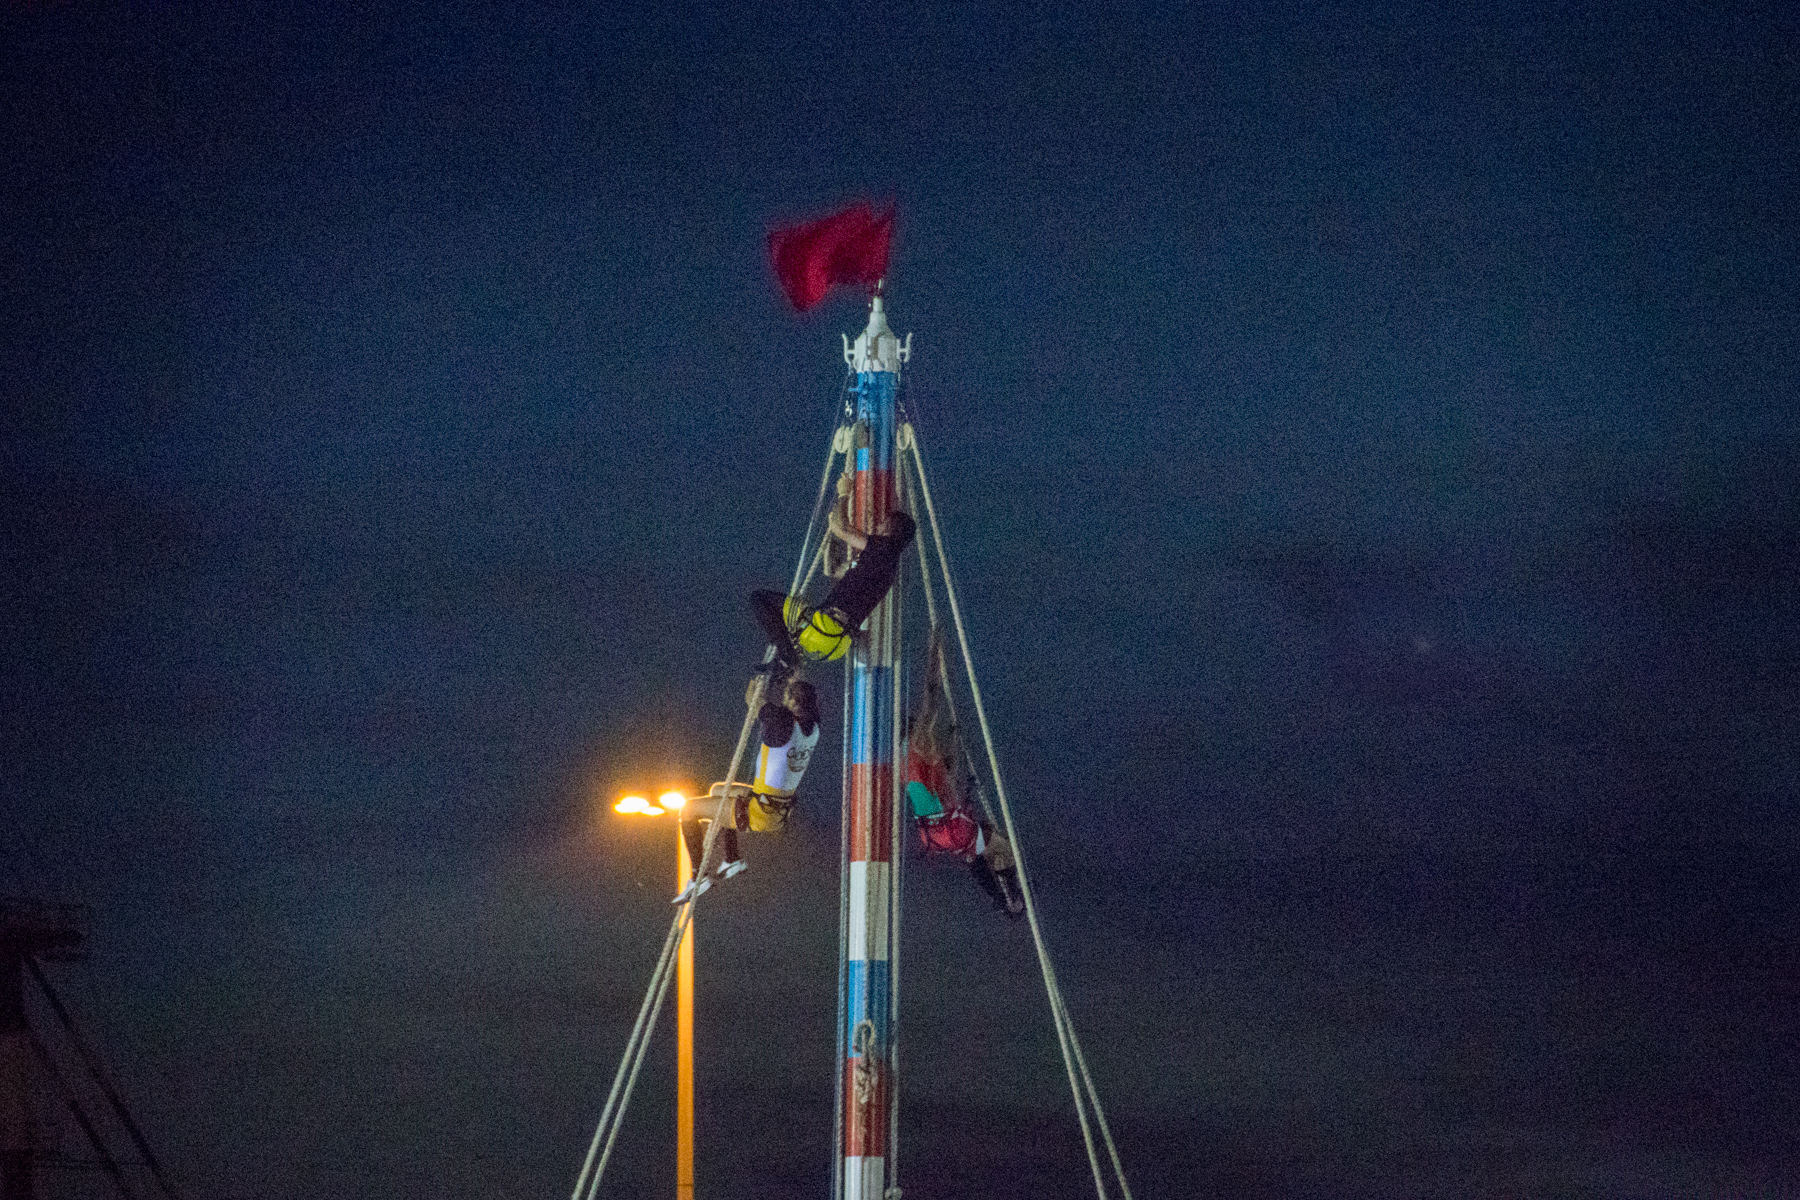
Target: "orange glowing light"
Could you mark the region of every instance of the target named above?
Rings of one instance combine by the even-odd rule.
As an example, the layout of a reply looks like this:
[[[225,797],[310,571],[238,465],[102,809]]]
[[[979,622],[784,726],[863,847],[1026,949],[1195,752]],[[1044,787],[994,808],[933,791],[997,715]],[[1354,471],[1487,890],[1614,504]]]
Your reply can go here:
[[[614,807],[615,811],[624,814],[658,815],[658,810],[650,806],[642,796],[628,795],[619,800]]]
[[[682,792],[670,790],[660,796],[658,802],[666,812],[679,812],[686,803],[686,797]]]

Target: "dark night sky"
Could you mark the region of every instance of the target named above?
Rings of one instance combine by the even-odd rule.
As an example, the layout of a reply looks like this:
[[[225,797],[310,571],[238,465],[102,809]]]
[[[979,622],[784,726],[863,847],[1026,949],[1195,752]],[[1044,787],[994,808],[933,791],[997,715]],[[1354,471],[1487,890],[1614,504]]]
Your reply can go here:
[[[762,255],[766,229],[862,196],[899,205],[889,313],[915,340],[908,387],[1063,981],[1141,1196],[1776,1196],[1800,1191],[1800,815],[1796,814],[1800,428],[1792,414],[1800,356],[1800,21],[1783,6],[1113,8],[1051,16],[995,6],[743,8],[115,4],[8,0],[0,25],[5,696],[1,888],[92,905],[92,962],[51,969],[94,1030],[163,1157],[192,1197],[563,1195],[573,1180],[670,911],[667,836],[603,814],[618,788],[720,776],[757,646],[742,596],[787,580],[839,402],[839,335],[863,323],[855,296],[799,318],[784,308]],[[835,971],[835,745],[809,778],[803,825],[701,911],[703,1194],[826,1195]],[[998,920],[952,867],[909,872],[903,1178],[909,1196],[1081,1195],[1089,1183],[1024,930]],[[644,1075],[611,1195],[660,1194],[669,1179],[667,1050]],[[57,1174],[50,1196],[102,1194],[100,1177]]]

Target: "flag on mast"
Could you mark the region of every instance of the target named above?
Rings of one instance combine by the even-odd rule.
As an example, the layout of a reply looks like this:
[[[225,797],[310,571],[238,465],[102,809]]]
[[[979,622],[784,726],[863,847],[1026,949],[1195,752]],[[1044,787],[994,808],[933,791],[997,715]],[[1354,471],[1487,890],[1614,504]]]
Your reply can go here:
[[[768,236],[771,259],[782,288],[796,311],[804,312],[820,302],[834,284],[875,286],[886,274],[894,217],[894,209],[879,217],[865,201],[819,220],[772,231]]]

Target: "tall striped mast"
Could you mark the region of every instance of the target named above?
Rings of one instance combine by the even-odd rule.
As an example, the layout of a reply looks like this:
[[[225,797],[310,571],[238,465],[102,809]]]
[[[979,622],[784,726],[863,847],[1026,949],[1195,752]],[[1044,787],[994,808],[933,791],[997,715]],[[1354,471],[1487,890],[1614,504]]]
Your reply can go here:
[[[894,892],[895,692],[899,601],[892,591],[868,619],[866,636],[856,638],[848,661],[850,709],[846,717],[849,772],[842,804],[848,847],[842,988],[842,1136],[835,1192],[845,1200],[882,1200],[889,1153],[893,1034],[890,938]],[[849,518],[856,529],[871,533],[897,504],[896,395],[901,363],[909,357],[910,334],[904,346],[888,327],[879,292],[873,297],[867,327],[843,353],[854,375],[853,480]]]

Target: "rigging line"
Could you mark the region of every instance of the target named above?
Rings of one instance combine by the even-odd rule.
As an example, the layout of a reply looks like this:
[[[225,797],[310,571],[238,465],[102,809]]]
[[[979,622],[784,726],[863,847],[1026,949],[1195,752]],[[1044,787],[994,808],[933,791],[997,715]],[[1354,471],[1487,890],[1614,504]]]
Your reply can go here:
[[[1114,1139],[1072,1020],[1068,1015],[1067,1006],[1052,966],[1051,981],[1055,989],[1055,1004],[1060,1011],[1079,1070],[1123,1195],[1123,1200],[1133,1200]]]
[[[614,1095],[621,1097],[615,1109],[611,1095],[590,1149],[589,1164],[601,1146],[601,1131],[606,1131],[605,1151],[591,1179],[578,1180],[577,1189],[585,1188],[590,1200],[596,1190],[614,1139],[622,1124],[625,1108],[635,1084],[638,1068],[646,1055],[658,1008],[662,1002],[680,941],[688,927],[689,919],[685,908],[672,919],[669,939],[655,969],[640,1013],[641,1025],[635,1027],[615,1078]]]
[[[832,1148],[833,1200],[842,1200],[841,1150],[844,1136],[844,1067],[848,1051],[846,1037],[849,892],[849,820],[842,810],[850,791],[850,739],[846,728],[841,738],[840,862],[840,919],[839,923],[837,1023],[835,1037],[837,1053],[834,1090],[834,1130]],[[852,702],[852,659],[847,655],[844,660],[842,714],[849,714]],[[847,725],[847,716],[840,722]]]
[[[1089,1160],[1100,1200],[1106,1200],[1107,1193],[1068,1036],[1066,1010],[1059,1005],[1060,993],[1045,945],[1028,875],[1022,846],[1018,838],[973,662],[964,624],[952,582],[942,536],[915,432],[910,441],[916,474],[926,506],[949,607],[958,639],[1008,838],[1011,843],[1020,889],[1047,993]],[[1107,1127],[1101,1122],[1102,1133],[1116,1167],[1118,1161]],[[1126,1200],[1131,1198],[1121,1170],[1118,1174]]]
[[[603,1149],[602,1132],[606,1132],[605,1150],[610,1151],[611,1139],[622,1121],[631,1088],[635,1085],[636,1067],[643,1059],[648,1045],[652,1010],[661,1000],[661,982],[668,977],[667,959],[658,962],[641,1011],[645,1018],[645,1025],[634,1029],[634,1039],[629,1042],[616,1075],[614,1095],[623,1098],[616,1107],[611,1102],[613,1097],[609,1095],[609,1107],[603,1113],[581,1175],[578,1179],[574,1200],[582,1200],[582,1192],[590,1200],[598,1187],[605,1163],[603,1154],[598,1161],[598,1167],[594,1169],[595,1155]],[[678,942],[680,934],[685,930],[682,920],[683,914],[679,913],[672,920],[671,936]]]
[[[1114,1171],[1126,1200],[1130,1200],[1129,1188],[1104,1112],[1049,955],[1046,948],[1040,961],[1053,1022],[1070,1079],[1072,1092],[1090,1158],[1090,1164],[1096,1174],[1096,1185],[1103,1199],[1105,1194],[1088,1127],[1087,1110],[1083,1107],[1081,1090],[1075,1086],[1075,1073],[1079,1072],[1093,1116],[1099,1125]],[[990,739],[988,746],[991,769],[995,772],[997,785],[1004,787],[998,775],[998,762]],[[1002,792],[1002,805],[1009,820],[1008,831],[1015,839],[1015,856],[1017,860],[1016,832],[1010,822],[1010,810]],[[1026,870],[1021,862],[1021,893],[1030,885]],[[1040,932],[1034,929],[1034,938],[1042,949]],[[948,581],[948,564],[944,563],[945,575]],[[978,792],[986,800],[977,780]]]
[[[1058,991],[1042,940],[1022,852],[1008,805],[993,743],[953,585],[929,487],[924,474],[916,431],[906,439],[912,451],[914,469],[926,507],[937,551],[947,599],[958,636],[971,691],[1001,806],[1001,811],[1017,869],[1050,1006],[1052,1018],[1100,1200],[1106,1200],[1106,1191],[1092,1136],[1081,1089],[1058,1002]]]
[[[616,1111],[622,1119],[622,1109],[618,1108],[619,1098],[626,1085],[628,1064],[641,1059],[648,1037],[646,1026],[652,1004],[660,982],[668,973],[685,927],[682,922],[685,910],[676,913],[671,925],[622,1057],[570,1200],[582,1200],[583,1191],[590,1193],[598,1183],[598,1176],[590,1177],[605,1134],[613,1125]]]
[[[815,553],[810,560],[810,565],[798,589],[790,594],[799,595],[809,588],[815,575],[824,561],[828,539],[822,537]]]
[[[850,449],[853,444],[849,425],[842,425],[834,434],[832,450],[827,459],[820,495],[809,518],[808,537],[810,541],[813,525],[821,511],[825,511],[832,502],[826,500],[825,483],[831,476],[837,453],[844,454],[847,466],[850,460]],[[815,552],[808,560],[804,542],[802,549],[802,560],[808,563],[804,578],[790,594],[801,595],[809,588],[814,577],[825,563],[831,537],[827,521],[827,530],[821,530]],[[800,571],[797,564],[796,575]]]
[[[808,551],[827,493],[845,424],[843,415],[838,415],[821,476],[820,485],[801,546],[789,595],[802,595],[819,567],[829,535],[821,532],[817,549],[809,556]],[[843,1043],[844,967],[843,946],[845,942],[848,907],[846,873],[841,863],[848,858],[847,826],[841,829],[839,957],[839,1010],[837,1028],[839,1070],[834,1102],[833,1200],[841,1200],[841,1182],[837,1177],[838,1146],[842,1133],[843,1082],[841,1064],[845,1056]],[[847,713],[850,706],[848,664],[846,660],[845,691],[842,711]],[[843,739],[843,780],[848,781],[848,737]],[[845,392],[852,373],[847,368],[839,393]]]
[[[129,1060],[126,1066],[152,1071],[161,1077],[166,1088],[170,1082],[168,1073],[159,1067],[147,1067],[142,1056],[131,1043],[120,1038],[107,1020],[105,994],[98,981],[91,956],[84,955],[79,962],[79,986],[84,995],[89,1040],[98,1046],[96,1053],[103,1061],[119,1062],[122,1053]],[[17,854],[36,881],[27,888],[56,902],[73,901],[77,894],[63,883],[70,873],[71,864],[64,858],[59,865],[51,863],[51,855],[21,822],[0,830],[0,858]]]
[[[642,1035],[636,1046],[635,1062],[629,1049],[618,1070],[624,1081],[616,1112],[608,1129],[604,1115],[594,1137],[597,1145],[602,1130],[606,1131],[605,1144],[586,1190],[590,1198],[596,1193],[615,1144],[672,973],[670,968],[680,936],[684,932],[699,898],[696,894],[685,903],[673,922],[658,969],[649,986],[639,1020],[645,1022]],[[732,791],[742,764],[750,732],[755,725],[768,680],[766,672],[757,678],[718,804],[704,840],[699,863],[695,864],[695,879],[703,878],[727,805],[733,802]],[[571,1200],[581,1200],[580,1183]],[[615,1091],[620,1088],[619,1077],[615,1076]],[[625,1075],[627,1063],[631,1066],[629,1075]]]
[[[121,1166],[105,1145],[98,1130],[81,1105],[76,1091],[35,1031],[28,1029],[29,1042],[53,1080],[63,1089],[65,1101],[74,1119],[98,1157],[100,1167],[108,1173],[120,1194],[128,1200],[137,1200],[127,1184]]]
[[[901,961],[900,929],[901,923],[903,844],[901,837],[901,806],[904,790],[904,773],[901,755],[902,735],[901,714],[902,680],[898,662],[891,662],[890,781],[890,900],[888,915],[889,993],[888,1066],[887,1090],[890,1128],[884,1166],[887,1179],[887,1196],[898,1200],[898,1164],[900,1089],[900,1031],[899,1008]],[[897,580],[891,591],[891,620],[889,645],[897,651],[904,631],[902,591]]]
[[[25,954],[24,961],[59,1020],[66,1030],[81,1059],[138,1150],[160,1189],[171,1200],[179,1200],[178,1194],[168,1179],[142,1131],[106,1075],[98,1058],[82,1036],[70,1013],[43,973],[34,956]]]
[[[922,589],[925,595],[930,626],[934,634],[941,629],[931,585],[931,579],[924,539],[920,537],[915,539],[921,567]],[[943,696],[953,732],[958,728],[958,718],[945,656],[938,655],[936,664],[941,692]],[[974,778],[976,797],[989,823],[997,825],[1000,821],[979,778]],[[909,422],[903,426],[900,435],[903,447],[916,449],[916,433]],[[913,467],[915,483],[921,480],[915,463]],[[901,460],[903,468],[908,464],[904,456]]]
[[[681,913],[677,912],[652,976],[652,983],[643,1000],[594,1135],[570,1199],[581,1200],[588,1188],[589,1180],[605,1131],[609,1128],[626,1075],[626,1065],[637,1052],[657,979],[665,973],[671,957],[671,947],[676,945]]]
[[[750,734],[757,724],[761,708],[767,697],[767,688],[771,672],[766,671],[756,676],[752,693],[747,702],[747,711],[714,814],[703,840],[701,862],[694,864],[695,878],[700,879],[711,860],[713,847],[719,835],[728,806],[735,803],[733,792],[746,751]],[[776,649],[771,646],[765,655],[765,662],[771,661]],[[691,905],[699,899],[697,894],[687,902]]]
[[[655,995],[643,1036],[637,1046],[637,1058],[619,1100],[619,1110],[607,1135],[607,1148],[599,1153],[599,1163],[594,1170],[594,1181],[589,1187],[589,1197],[595,1194],[612,1156],[612,1147],[619,1139],[619,1128],[625,1124],[625,1108],[632,1103],[632,1088],[637,1087],[637,1074],[644,1066],[644,1054],[650,1046],[650,1034],[654,1033],[664,997],[668,994],[673,973],[670,969],[674,946],[680,946],[680,935],[685,933],[701,896],[689,896],[670,928],[670,948],[665,952],[661,979],[650,980],[650,989]],[[738,769],[743,767],[743,752],[751,740],[751,731],[769,685],[769,675],[757,675],[748,712],[743,713],[743,727],[738,732],[738,744],[731,754],[731,768],[725,772],[725,785],[720,791],[711,826],[707,826],[706,838],[700,847],[700,862],[696,863],[693,878],[705,878],[707,864],[713,860],[713,842],[718,839],[718,830],[725,817],[725,806],[734,801],[731,792],[738,781]]]
[[[1046,989],[1052,1002],[1052,1017],[1058,1028],[1059,1039],[1066,1035],[1068,1050],[1072,1053],[1088,1098],[1092,1113],[1097,1123],[1124,1200],[1131,1200],[1131,1192],[1108,1120],[1084,1052],[1053,964],[1046,951],[1042,964],[1046,972]],[[985,792],[977,779],[977,792],[986,809],[987,805]],[[997,773],[997,757],[992,763]],[[944,572],[948,580],[948,563]],[[989,752],[992,757],[993,751],[990,741]],[[1021,888],[1028,885],[1027,879]]]
[[[1053,965],[1046,962],[1047,971],[1046,986],[1052,1000],[1053,1018],[1058,1024],[1059,1032],[1065,1034],[1088,1097],[1088,1104],[1099,1127],[1124,1199],[1131,1200],[1131,1195],[1113,1137],[1082,1049]]]
[[[571,1199],[580,1200],[584,1187],[591,1196],[598,1184],[623,1115],[623,1103],[619,1107],[617,1122],[611,1116],[622,1087],[627,1103],[650,1035],[645,1022],[653,1029],[656,1020],[652,1005],[660,1005],[671,963],[692,907],[692,900],[673,921],[623,1057]],[[733,763],[705,838],[700,862],[693,864],[695,879],[703,878],[726,803],[733,803],[732,790],[749,727],[757,716],[767,683],[766,674],[758,683],[758,690],[750,704]],[[807,562],[807,548],[811,541],[837,452],[838,433],[835,426],[816,497],[803,540],[790,593],[795,595],[800,589],[799,580]],[[594,1157],[605,1134],[605,1147],[598,1169],[594,1169]],[[588,1177],[590,1169],[594,1172],[590,1183]]]
[[[649,1021],[626,1083],[618,1113],[610,1130],[589,1190],[589,1200],[594,1196],[611,1155],[631,1096],[644,1060],[647,1056],[647,1049],[674,974],[672,970],[664,970],[659,981],[653,981],[655,999],[650,1010]],[[694,904],[691,899],[676,916],[677,944],[691,923]]]
[[[830,539],[829,531],[822,531],[814,553],[806,560],[808,564],[804,577],[790,595],[803,595],[811,585],[813,579],[825,562]],[[830,474],[830,463],[828,459],[827,474]],[[806,552],[803,546],[802,555]]]
[[[806,572],[808,584],[811,572],[807,571],[808,551],[817,524],[819,511],[824,502],[831,479],[832,468],[838,453],[839,430],[843,426],[836,426],[834,430],[821,477],[818,494],[812,509],[789,591],[789,595],[799,595],[803,589],[802,573]]]

